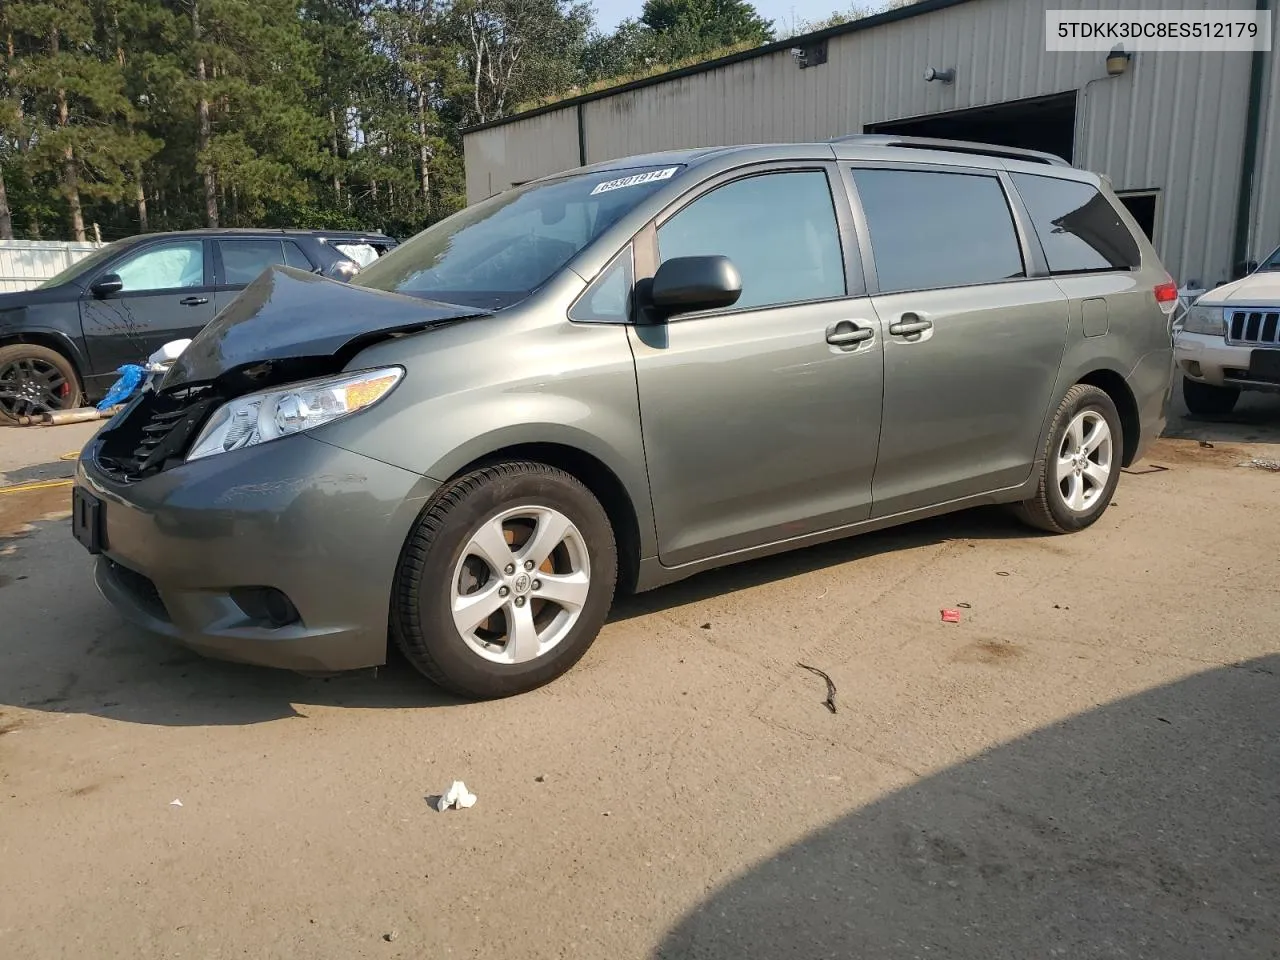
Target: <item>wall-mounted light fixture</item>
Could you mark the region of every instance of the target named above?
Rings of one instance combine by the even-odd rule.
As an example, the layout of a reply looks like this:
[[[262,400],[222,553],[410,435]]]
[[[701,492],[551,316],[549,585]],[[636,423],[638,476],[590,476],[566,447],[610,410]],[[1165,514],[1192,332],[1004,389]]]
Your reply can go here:
[[[1125,73],[1133,55],[1125,51],[1122,45],[1117,44],[1108,54],[1105,61],[1106,71],[1109,76],[1119,76]]]
[[[954,68],[948,68],[939,70],[929,66],[924,72],[924,79],[928,82],[939,81],[946,85],[954,82],[955,72]]]
[[[803,47],[792,47],[790,53],[801,70],[827,63],[827,41],[823,39],[809,44]]]

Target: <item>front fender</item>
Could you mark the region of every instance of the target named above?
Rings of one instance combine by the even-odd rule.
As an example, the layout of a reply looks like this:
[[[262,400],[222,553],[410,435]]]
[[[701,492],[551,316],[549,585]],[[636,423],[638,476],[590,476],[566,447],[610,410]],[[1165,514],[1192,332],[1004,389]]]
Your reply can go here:
[[[34,305],[30,307],[5,311],[0,318],[0,345],[9,342],[22,342],[46,345],[64,354],[74,365],[83,385],[87,386],[87,379],[94,375],[80,332],[77,312],[73,329],[67,330],[70,324],[43,316],[43,305]]]
[[[537,324],[528,326],[506,325],[501,318],[491,318],[372,346],[351,363],[364,368],[395,362],[407,368],[401,386],[371,410],[317,429],[317,438],[444,483],[471,463],[513,446],[552,444],[577,450],[599,461],[615,475],[630,499],[639,526],[641,557],[656,553],[633,359],[624,329],[618,325]]]

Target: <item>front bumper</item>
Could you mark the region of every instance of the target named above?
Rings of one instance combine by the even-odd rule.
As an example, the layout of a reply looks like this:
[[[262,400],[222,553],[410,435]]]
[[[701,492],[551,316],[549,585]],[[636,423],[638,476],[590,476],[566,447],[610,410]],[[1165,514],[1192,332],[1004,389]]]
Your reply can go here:
[[[1182,373],[1190,379],[1215,386],[1237,387],[1242,389],[1275,392],[1280,392],[1280,383],[1251,379],[1248,374],[1253,350],[1260,348],[1255,345],[1238,345],[1227,343],[1224,337],[1199,334],[1179,330],[1175,333],[1174,346],[1175,362]]]
[[[102,552],[97,559],[96,580],[101,593],[131,622],[216,658],[303,671],[342,671],[385,663],[390,591],[401,548],[423,504],[439,485],[434,481],[302,434],[188,463],[135,482],[118,483],[97,465],[100,434],[82,452],[75,483],[103,501]],[[232,596],[233,588],[268,587],[282,592],[296,608],[298,619],[280,627],[243,609]]]

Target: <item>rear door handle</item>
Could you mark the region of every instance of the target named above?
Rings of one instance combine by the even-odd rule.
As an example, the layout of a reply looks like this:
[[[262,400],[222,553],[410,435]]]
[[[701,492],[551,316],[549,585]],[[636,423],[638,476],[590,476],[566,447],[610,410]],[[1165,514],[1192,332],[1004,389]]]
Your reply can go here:
[[[194,306],[206,304],[209,302],[207,297],[188,296],[180,301],[180,304],[186,306]]]
[[[834,346],[849,347],[871,340],[874,336],[874,331],[867,327],[860,327],[852,321],[840,321],[826,328],[826,342]]]
[[[888,329],[890,334],[894,336],[911,337],[916,337],[931,329],[933,325],[931,321],[926,319],[920,319],[916,314],[904,314],[903,318],[891,324]]]

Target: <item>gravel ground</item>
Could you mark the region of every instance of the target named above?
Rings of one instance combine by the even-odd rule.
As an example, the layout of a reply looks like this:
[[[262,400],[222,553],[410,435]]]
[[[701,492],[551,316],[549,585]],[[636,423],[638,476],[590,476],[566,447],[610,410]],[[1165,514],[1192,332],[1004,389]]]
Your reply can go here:
[[[557,684],[501,703],[465,704],[439,694],[398,661],[374,674],[321,680],[206,661],[127,627],[91,588],[88,558],[65,529],[66,486],[0,494],[0,791],[0,957],[177,957],[790,958],[1273,958],[1280,955],[1280,567],[1280,474],[1237,464],[1280,457],[1280,402],[1262,399],[1228,424],[1175,421],[1150,457],[1123,477],[1113,509],[1088,533],[1059,538],[1030,535],[997,511],[976,511],[732,568],[623,602],[588,657]],[[0,432],[0,484],[60,477],[94,425]],[[473,809],[438,813],[426,801],[460,778],[479,796]],[[837,685],[835,714],[824,707],[825,683],[796,662],[824,669]],[[941,608],[960,608],[961,623],[941,623]]]

